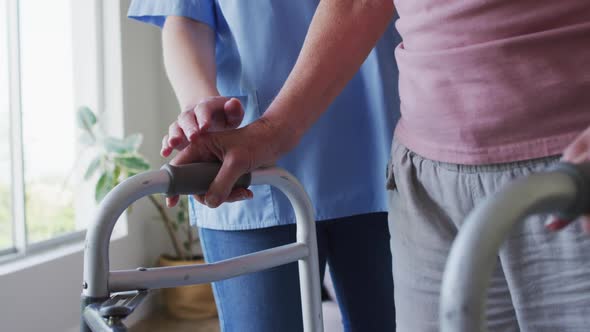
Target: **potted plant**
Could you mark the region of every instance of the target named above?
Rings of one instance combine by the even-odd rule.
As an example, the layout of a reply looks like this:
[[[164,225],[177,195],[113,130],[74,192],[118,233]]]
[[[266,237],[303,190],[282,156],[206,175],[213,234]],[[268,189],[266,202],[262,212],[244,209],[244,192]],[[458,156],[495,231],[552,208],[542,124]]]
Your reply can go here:
[[[142,142],[142,135],[138,133],[129,135],[123,139],[107,135],[100,125],[98,116],[88,107],[80,107],[77,112],[77,119],[78,125],[82,132],[79,139],[80,143],[85,146],[94,154],[85,171],[84,180],[89,181],[98,175],[93,196],[98,204],[109,191],[122,181],[136,174],[149,170],[151,167],[147,160],[138,152]],[[156,210],[165,228],[174,250],[174,254],[161,253],[158,263],[159,266],[174,266],[205,263],[203,257],[195,253],[200,242],[195,235],[195,229],[190,225],[187,215],[187,197],[181,197],[178,208],[174,210],[165,208],[161,197],[150,195],[147,197]],[[161,291],[163,305],[174,317],[187,319],[199,319],[213,317],[217,314],[210,284],[196,285],[165,289]]]

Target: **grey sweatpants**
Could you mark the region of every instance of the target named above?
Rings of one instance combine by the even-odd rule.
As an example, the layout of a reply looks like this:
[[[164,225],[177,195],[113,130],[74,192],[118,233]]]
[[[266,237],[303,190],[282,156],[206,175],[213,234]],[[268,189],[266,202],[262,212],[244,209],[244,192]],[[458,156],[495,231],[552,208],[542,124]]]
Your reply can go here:
[[[389,218],[393,261],[397,331],[406,332],[438,331],[438,310],[441,281],[446,259],[452,242],[467,214],[487,196],[496,192],[512,179],[542,170],[557,161],[557,157],[505,164],[470,166],[442,163],[422,158],[399,144],[394,144],[392,151],[392,160],[389,168],[390,210]],[[547,216],[534,216],[519,224],[513,231],[500,250],[497,266],[488,295],[488,325],[490,331],[590,331],[590,236],[583,233],[578,222],[559,232],[552,233],[543,228]]]

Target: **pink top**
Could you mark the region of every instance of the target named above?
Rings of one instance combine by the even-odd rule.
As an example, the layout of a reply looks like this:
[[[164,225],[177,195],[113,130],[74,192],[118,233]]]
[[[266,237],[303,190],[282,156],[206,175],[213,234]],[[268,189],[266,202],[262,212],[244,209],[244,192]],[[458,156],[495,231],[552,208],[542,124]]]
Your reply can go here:
[[[400,18],[396,24],[404,42],[395,49],[400,72],[401,117],[394,136],[401,143],[422,156],[435,160],[461,164],[487,164],[529,159],[559,154],[581,131],[590,125],[590,0],[472,0],[468,1],[438,0],[394,0]]]

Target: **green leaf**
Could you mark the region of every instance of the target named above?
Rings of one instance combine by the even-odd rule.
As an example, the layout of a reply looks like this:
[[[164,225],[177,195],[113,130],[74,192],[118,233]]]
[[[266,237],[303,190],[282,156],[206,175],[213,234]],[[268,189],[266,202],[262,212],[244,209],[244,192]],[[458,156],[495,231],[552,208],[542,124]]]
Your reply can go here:
[[[138,133],[134,134],[132,134],[126,137],[124,141],[126,145],[130,148],[132,152],[137,152],[137,151],[141,145],[143,140],[143,138],[142,134]]]
[[[179,210],[177,214],[177,222],[180,224],[182,224],[186,222],[186,215],[184,210]]]
[[[103,144],[106,150],[107,151],[113,153],[119,154],[123,154],[133,152],[133,147],[129,146],[124,140],[118,138],[112,137],[107,137],[103,139]]]
[[[97,119],[95,115],[89,107],[85,106],[82,106],[78,108],[77,113],[77,124],[79,128],[88,131],[86,132],[90,132],[92,131],[92,127],[97,123]]]
[[[103,144],[106,150],[112,153],[121,154],[136,153],[143,140],[143,136],[140,134],[133,134],[124,139],[120,139],[115,137],[108,136],[103,140]]]
[[[147,171],[150,167],[149,163],[145,159],[140,156],[134,155],[130,155],[128,156],[114,157],[115,162],[122,167],[126,168],[130,170],[139,171]]]
[[[183,244],[185,250],[188,251],[190,248],[189,242],[188,241],[184,241]]]
[[[89,180],[94,174],[99,167],[101,163],[101,158],[100,156],[96,156],[89,165],[84,175],[84,180]]]
[[[121,173],[121,167],[117,165],[115,165],[115,167],[113,171],[113,178],[116,186],[119,182]]]
[[[178,225],[175,223],[171,223],[172,227],[174,230],[174,231],[178,231]]]
[[[96,142],[95,136],[89,133],[90,132],[84,131],[86,132],[82,132],[78,139],[79,142],[84,145],[91,146],[95,144]]]
[[[95,188],[95,199],[97,203],[101,201],[106,195],[108,192],[114,188],[114,183],[112,173],[108,172],[103,172],[98,181]]]

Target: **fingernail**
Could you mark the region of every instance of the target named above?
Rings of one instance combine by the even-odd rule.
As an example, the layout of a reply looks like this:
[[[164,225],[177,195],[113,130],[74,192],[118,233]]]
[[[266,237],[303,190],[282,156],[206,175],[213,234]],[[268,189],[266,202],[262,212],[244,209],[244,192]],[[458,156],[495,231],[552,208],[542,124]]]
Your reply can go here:
[[[547,223],[546,222],[545,227],[552,231],[558,231],[562,229],[568,225],[568,224],[572,221],[558,218],[552,218],[554,219],[549,219]]]
[[[205,198],[205,202],[208,207],[213,208],[217,207],[220,203],[220,198],[215,195],[210,194],[212,195],[207,195]]]

